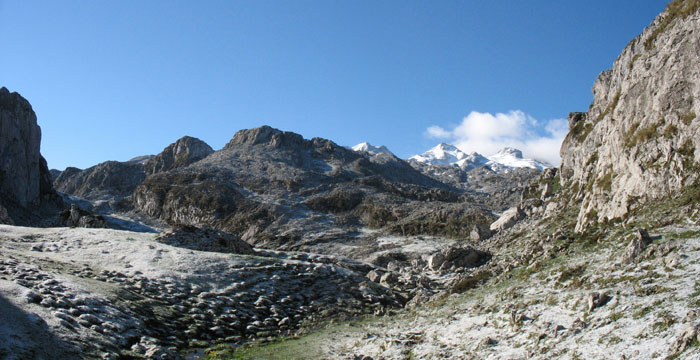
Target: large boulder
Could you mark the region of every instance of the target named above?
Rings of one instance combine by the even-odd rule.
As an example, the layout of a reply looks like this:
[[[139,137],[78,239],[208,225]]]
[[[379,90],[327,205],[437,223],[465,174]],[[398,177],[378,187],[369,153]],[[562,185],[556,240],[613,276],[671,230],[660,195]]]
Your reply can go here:
[[[525,216],[525,215],[519,207],[513,207],[504,212],[497,220],[490,225],[490,231],[501,231],[507,229],[511,227],[521,219]]]

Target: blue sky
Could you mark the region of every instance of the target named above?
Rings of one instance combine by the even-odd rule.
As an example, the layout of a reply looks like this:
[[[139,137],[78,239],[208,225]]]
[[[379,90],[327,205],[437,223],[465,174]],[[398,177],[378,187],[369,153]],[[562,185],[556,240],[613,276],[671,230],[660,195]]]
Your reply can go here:
[[[324,137],[346,146],[365,141],[386,145],[401,158],[421,153],[442,141],[454,142],[465,151],[484,151],[512,139],[528,155],[556,162],[556,137],[561,135],[562,120],[572,111],[585,111],[592,100],[591,87],[599,72],[609,68],[624,46],[664,9],[666,1],[618,0],[614,1],[510,0],[478,1],[263,1],[64,1],[0,0],[0,85],[20,93],[32,103],[43,132],[42,151],[51,168],[88,167],[106,160],[126,160],[142,154],[155,154],[183,135],[197,136],[218,150],[240,129],[267,125],[313,137]],[[497,132],[501,124],[515,125],[504,134]]]

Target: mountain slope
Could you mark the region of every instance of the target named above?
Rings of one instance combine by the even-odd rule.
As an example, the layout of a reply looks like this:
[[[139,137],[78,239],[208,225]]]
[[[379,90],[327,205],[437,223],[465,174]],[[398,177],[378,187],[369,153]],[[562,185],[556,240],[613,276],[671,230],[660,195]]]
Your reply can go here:
[[[321,138],[308,140],[297,134],[264,126],[258,128],[239,131],[224,148],[189,166],[148,177],[134,192],[134,205],[143,213],[174,224],[206,224],[237,234],[259,246],[279,247],[304,245],[303,239],[333,230],[340,237],[347,237],[362,226],[385,227],[388,232],[467,235],[476,222],[486,222],[493,218],[491,214],[473,202],[464,192],[424,175],[393,155],[385,153],[375,155],[351,150]],[[435,206],[444,208],[440,222],[433,211]],[[452,218],[450,225],[444,223],[444,216]]]

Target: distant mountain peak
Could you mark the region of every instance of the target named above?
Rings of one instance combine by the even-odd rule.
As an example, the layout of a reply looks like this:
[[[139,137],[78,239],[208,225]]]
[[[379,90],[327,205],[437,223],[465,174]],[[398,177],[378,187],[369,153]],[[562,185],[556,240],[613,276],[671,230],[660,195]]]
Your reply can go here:
[[[521,168],[530,168],[542,170],[553,166],[550,164],[533,159],[529,159],[523,158],[522,151],[511,147],[505,147],[493,155],[488,157],[490,161],[506,168],[504,169]],[[492,167],[492,169],[497,170]]]
[[[352,147],[352,151],[353,150],[357,152],[366,152],[372,155],[375,155],[383,153],[394,155],[387,147],[382,145],[378,146],[371,145],[369,142],[363,142]]]
[[[504,147],[504,148],[498,151],[496,155],[510,155],[518,159],[522,159],[523,157],[522,151],[519,150],[511,147]]]
[[[420,155],[416,155],[408,159],[429,165],[440,165],[457,166],[466,170],[481,166],[487,166],[497,172],[509,170],[515,168],[532,168],[542,170],[552,165],[532,159],[524,159],[521,150],[511,147],[505,147],[492,156],[486,157],[476,152],[466,153],[451,144],[442,143]]]

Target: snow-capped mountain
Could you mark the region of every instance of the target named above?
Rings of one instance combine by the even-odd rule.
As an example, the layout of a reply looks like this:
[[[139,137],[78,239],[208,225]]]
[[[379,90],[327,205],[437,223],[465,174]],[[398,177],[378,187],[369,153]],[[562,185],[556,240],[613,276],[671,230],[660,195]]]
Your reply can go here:
[[[499,164],[508,168],[530,168],[542,170],[553,166],[551,164],[536,160],[523,158],[522,152],[517,149],[509,147],[505,147],[495,154],[488,157],[489,161]]]
[[[410,157],[409,160],[415,160],[415,161],[431,165],[450,165],[455,164],[460,161],[465,159],[469,156],[451,144],[442,143],[422,154]]]
[[[359,152],[366,152],[372,155],[376,155],[382,153],[390,154],[393,155],[393,153],[386,147],[382,145],[378,146],[374,146],[367,142],[363,142],[352,147],[352,150]]]
[[[537,160],[523,158],[521,150],[508,147],[504,148],[494,155],[487,157],[475,152],[467,154],[456,147],[447,143],[442,143],[422,154],[411,157],[408,159],[429,165],[451,165],[466,170],[481,166],[487,166],[493,170],[499,172],[515,168],[530,168],[542,170],[552,166],[548,164]]]

